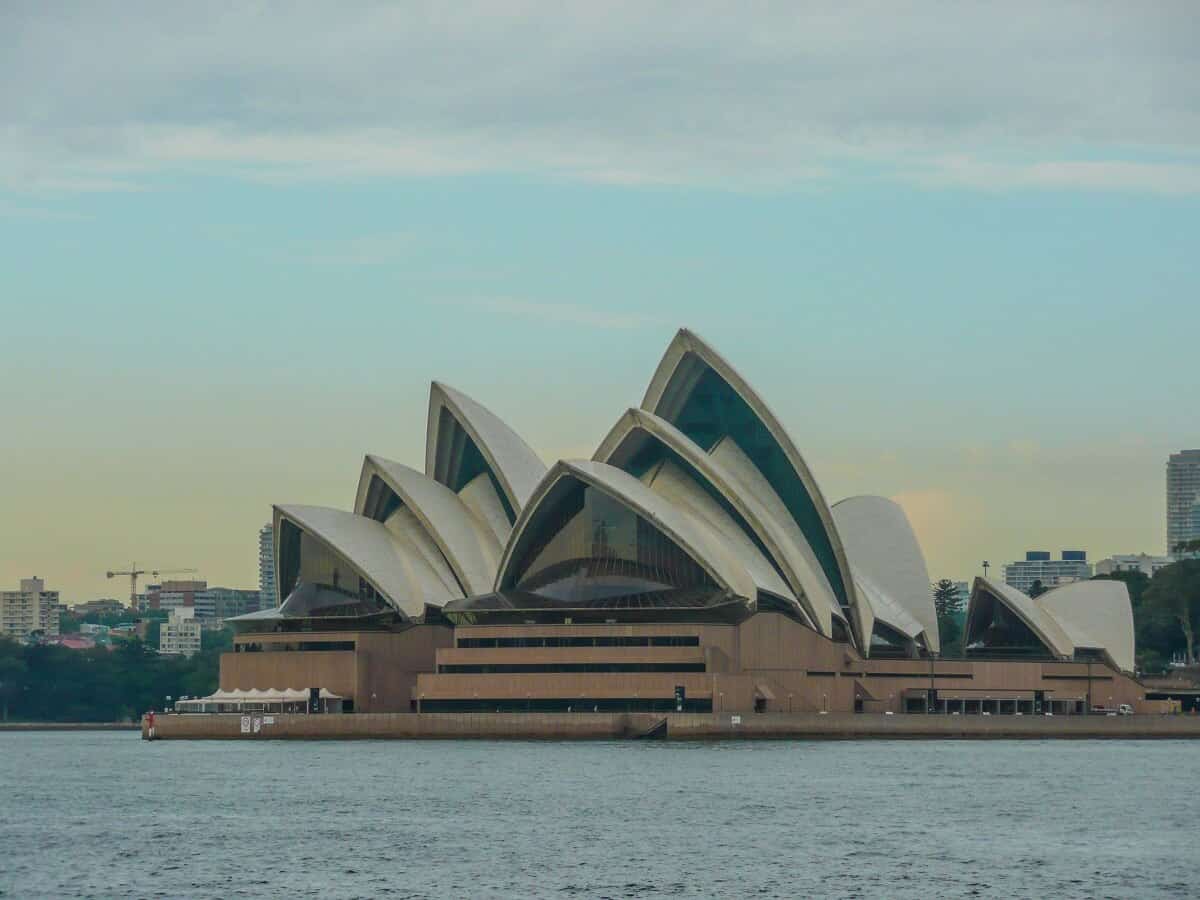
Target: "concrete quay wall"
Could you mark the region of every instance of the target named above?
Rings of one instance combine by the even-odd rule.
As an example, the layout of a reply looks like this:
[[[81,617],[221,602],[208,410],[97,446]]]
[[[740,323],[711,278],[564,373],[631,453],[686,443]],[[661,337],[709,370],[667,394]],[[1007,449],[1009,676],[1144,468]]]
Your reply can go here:
[[[38,731],[108,731],[125,730],[132,731],[140,728],[137,722],[105,722],[101,723],[85,722],[10,722],[0,723],[0,733],[7,732]]]
[[[773,715],[606,713],[447,713],[425,714],[380,714],[251,716],[259,721],[259,731],[242,732],[242,717],[237,715],[169,715],[156,717],[154,739],[473,739],[574,740],[627,739],[646,735],[666,720],[666,740],[775,739],[1092,739],[1200,738],[1200,717],[1184,716],[950,716],[853,714],[849,713]],[[142,737],[150,738],[147,719],[142,722]]]

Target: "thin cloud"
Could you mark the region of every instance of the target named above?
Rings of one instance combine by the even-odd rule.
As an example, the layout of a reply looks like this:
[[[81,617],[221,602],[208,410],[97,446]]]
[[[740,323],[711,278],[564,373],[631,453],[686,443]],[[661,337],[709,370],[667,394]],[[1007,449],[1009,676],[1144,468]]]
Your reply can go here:
[[[914,176],[916,180],[930,186],[963,187],[992,191],[1020,189],[1048,189],[1141,192],[1168,195],[1187,195],[1200,193],[1200,164],[1150,163],[1119,160],[1054,160],[1019,164],[992,162],[975,158],[961,157],[938,162],[928,171]]]
[[[1200,167],[1200,57],[1194,51],[1200,28],[1191,3],[949,5],[843,3],[763,6],[700,1],[681,15],[678,5],[614,2],[556,7],[488,2],[435,5],[412,3],[350,6],[243,4],[214,17],[201,5],[0,4],[0,184],[31,190],[120,190],[158,174],[195,170],[264,181],[450,176],[475,173],[514,173],[628,186],[700,185],[738,190],[819,185],[861,175],[980,190],[1059,189],[1196,194]]]

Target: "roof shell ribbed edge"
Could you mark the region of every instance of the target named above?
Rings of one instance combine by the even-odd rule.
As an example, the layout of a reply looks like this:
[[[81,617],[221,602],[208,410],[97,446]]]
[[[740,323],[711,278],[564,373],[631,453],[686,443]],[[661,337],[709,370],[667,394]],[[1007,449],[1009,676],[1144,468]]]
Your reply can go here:
[[[440,481],[439,473],[443,473],[448,465],[447,456],[450,451],[441,438],[440,425],[443,409],[450,414],[459,428],[467,434],[481,453],[515,514],[519,514],[546,472],[546,465],[515,431],[489,410],[466,395],[440,382],[431,383],[426,439],[426,474]]]
[[[768,561],[777,565],[791,591],[799,614],[819,632],[827,636],[831,635],[831,611],[828,603],[813,599],[827,594],[827,587],[814,568],[815,564],[799,553],[785,532],[751,492],[742,489],[737,478],[712,456],[705,452],[672,424],[651,412],[638,408],[631,408],[616,422],[595,453],[593,460],[623,468],[640,448],[639,432],[644,439],[657,441],[676,454],[699,473],[742,518],[765,549]]]
[[[364,459],[355,504],[355,514],[363,515],[372,481],[379,478],[416,517],[443,554],[466,593],[485,593],[490,589],[497,571],[501,548],[493,533],[473,515],[456,493],[428,476],[408,466],[374,455],[369,455]]]
[[[425,604],[440,606],[459,595],[448,591],[435,574],[418,554],[402,546],[382,523],[342,510],[307,505],[281,505],[273,507],[276,547],[276,579],[282,593],[281,554],[279,544],[285,519],[324,545],[328,550],[346,560],[359,575],[406,617],[417,618],[423,615]]]
[[[835,560],[836,580],[852,611],[857,641],[860,647],[869,647],[870,623],[863,620],[870,610],[860,609],[848,560],[829,506],[809,468],[785,429],[769,407],[738,371],[698,335],[685,328],[679,330],[662,358],[643,398],[642,407],[670,421],[673,407],[682,402],[688,388],[702,375],[705,368],[712,370],[732,388],[760,421],[780,450],[807,493],[815,509]],[[699,367],[688,365],[689,357],[699,363]]]
[[[538,523],[540,507],[553,493],[554,487],[564,479],[572,479],[593,487],[621,503],[650,523],[673,541],[712,577],[719,586],[754,603],[757,585],[746,569],[722,544],[719,537],[703,522],[660,496],[635,477],[615,467],[590,460],[562,460],[553,466],[536,490],[515,525],[501,562],[495,585],[497,592],[513,586],[508,583],[517,574],[510,571]]]

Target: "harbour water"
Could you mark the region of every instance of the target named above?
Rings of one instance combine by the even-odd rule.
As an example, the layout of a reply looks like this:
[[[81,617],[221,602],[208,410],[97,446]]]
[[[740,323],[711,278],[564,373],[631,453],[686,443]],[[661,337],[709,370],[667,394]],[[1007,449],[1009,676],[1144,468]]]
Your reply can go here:
[[[1200,741],[933,741],[656,743],[414,742],[142,742],[135,733],[0,733],[0,897],[397,897],[1031,897],[1194,897],[1200,894],[1200,870],[1194,861],[1200,829]]]

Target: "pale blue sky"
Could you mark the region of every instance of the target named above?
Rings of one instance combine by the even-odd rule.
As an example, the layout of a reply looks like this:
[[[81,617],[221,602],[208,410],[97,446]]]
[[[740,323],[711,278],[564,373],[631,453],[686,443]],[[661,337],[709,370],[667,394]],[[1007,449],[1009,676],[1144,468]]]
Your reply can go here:
[[[362,454],[372,451],[420,465],[428,380],[444,379],[504,416],[545,458],[588,454],[624,408],[636,404],[675,328],[701,332],[755,384],[791,430],[831,500],[863,491],[900,497],[919,528],[934,576],[968,577],[982,557],[999,563],[1033,547],[1084,547],[1092,554],[1163,550],[1163,465],[1167,451],[1200,444],[1196,376],[1200,108],[1195,17],[1182,5],[1152,5],[1127,19],[1117,5],[887,17],[871,7],[737,15],[732,8],[611,6],[607,16],[485,4],[454,18],[414,6],[233,13],[203,23],[184,13],[14,6],[0,14],[0,303],[3,307],[0,584],[37,572],[76,601],[116,591],[102,571],[123,562],[197,567],[215,583],[254,584],[254,532],[276,501],[351,504]]]

